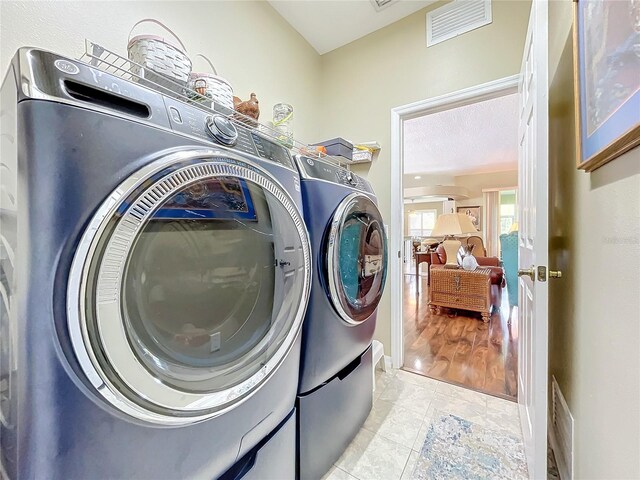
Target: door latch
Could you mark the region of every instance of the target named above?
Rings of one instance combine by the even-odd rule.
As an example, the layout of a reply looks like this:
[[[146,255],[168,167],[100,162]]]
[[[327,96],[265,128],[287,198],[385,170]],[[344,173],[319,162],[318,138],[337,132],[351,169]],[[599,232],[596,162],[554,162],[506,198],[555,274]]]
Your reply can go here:
[[[538,266],[537,271],[538,281],[543,282],[545,282],[547,279],[547,268],[544,266]]]

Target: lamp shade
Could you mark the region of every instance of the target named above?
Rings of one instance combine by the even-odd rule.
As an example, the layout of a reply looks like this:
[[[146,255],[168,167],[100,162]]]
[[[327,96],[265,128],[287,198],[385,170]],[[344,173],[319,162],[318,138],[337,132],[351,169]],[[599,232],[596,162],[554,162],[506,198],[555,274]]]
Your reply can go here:
[[[476,233],[477,230],[468,216],[462,213],[452,213],[450,214],[442,214],[438,216],[434,227],[430,235],[437,237],[456,236],[471,233]]]

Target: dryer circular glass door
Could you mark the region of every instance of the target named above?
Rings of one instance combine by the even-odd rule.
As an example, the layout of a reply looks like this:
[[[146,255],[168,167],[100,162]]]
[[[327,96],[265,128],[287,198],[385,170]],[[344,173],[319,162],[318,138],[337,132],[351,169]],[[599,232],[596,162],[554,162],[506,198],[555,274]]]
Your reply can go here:
[[[269,173],[233,154],[193,151],[172,154],[142,169],[116,189],[93,217],[81,240],[73,262],[68,291],[68,320],[74,349],[81,366],[97,390],[113,405],[138,419],[163,424],[185,424],[211,417],[233,408],[257,390],[283,360],[297,338],[307,302],[310,282],[310,250],[304,222],[291,198]]]
[[[376,205],[365,195],[354,193],[346,197],[335,211],[329,231],[327,244],[326,271],[331,298],[336,311],[344,321],[351,325],[356,325],[368,319],[375,311],[382,295],[386,274],[387,249],[382,217]]]

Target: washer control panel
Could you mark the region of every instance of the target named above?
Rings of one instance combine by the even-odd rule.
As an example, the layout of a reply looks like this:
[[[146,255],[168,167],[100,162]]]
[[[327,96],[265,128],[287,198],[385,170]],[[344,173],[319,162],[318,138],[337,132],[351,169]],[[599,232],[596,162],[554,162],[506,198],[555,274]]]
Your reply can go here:
[[[282,146],[261,135],[255,131],[251,131],[250,135],[257,150],[259,156],[276,163],[283,164],[295,168],[290,155],[289,150]]]
[[[351,171],[341,169],[336,172],[337,179],[338,178],[340,183],[347,185],[353,186],[357,188],[362,182],[360,178],[353,174]]]
[[[196,107],[192,107],[181,102],[165,97],[165,101],[172,129],[178,132],[193,136],[207,142],[213,142],[238,151],[262,158],[289,168],[295,169],[289,150],[261,134],[255,130],[247,128],[230,120],[227,115],[231,113],[227,108],[225,112],[212,113]]]
[[[214,143],[282,165],[296,171],[289,149],[252,129],[233,121],[234,110],[216,104],[213,111],[193,104],[189,104],[93,67],[85,63],[36,49],[22,47],[13,62],[21,62],[17,69],[29,67],[30,86],[18,92],[18,99],[31,98],[32,90],[37,92],[40,99],[42,93],[64,102],[82,103],[88,107],[121,115],[195,138],[207,143]]]
[[[346,169],[321,160],[301,156],[297,156],[296,159],[300,167],[306,174],[306,178],[313,178],[331,182],[346,186],[362,191],[374,193],[369,183],[363,178]]]
[[[227,146],[231,146],[235,145],[238,137],[238,132],[235,126],[228,118],[218,114],[207,117],[206,122],[207,133],[220,143]]]

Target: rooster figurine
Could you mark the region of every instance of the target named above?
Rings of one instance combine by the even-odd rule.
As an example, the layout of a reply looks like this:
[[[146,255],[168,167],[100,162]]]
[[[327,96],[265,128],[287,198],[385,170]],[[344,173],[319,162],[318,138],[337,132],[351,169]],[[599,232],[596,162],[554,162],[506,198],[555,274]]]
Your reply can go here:
[[[240,113],[253,119],[258,120],[260,112],[259,107],[259,103],[257,97],[255,93],[251,93],[249,101],[243,101],[239,98],[234,96],[233,100],[235,110]]]

